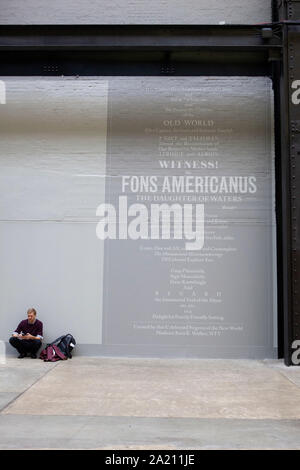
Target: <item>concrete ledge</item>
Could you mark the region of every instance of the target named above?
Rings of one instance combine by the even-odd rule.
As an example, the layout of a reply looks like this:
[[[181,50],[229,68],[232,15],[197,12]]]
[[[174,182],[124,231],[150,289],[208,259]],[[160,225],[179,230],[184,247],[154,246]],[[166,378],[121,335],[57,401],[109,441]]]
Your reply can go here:
[[[2,415],[0,419],[0,449],[167,449],[285,449],[300,449],[300,420],[261,420],[199,419],[147,418],[60,416],[24,416]]]

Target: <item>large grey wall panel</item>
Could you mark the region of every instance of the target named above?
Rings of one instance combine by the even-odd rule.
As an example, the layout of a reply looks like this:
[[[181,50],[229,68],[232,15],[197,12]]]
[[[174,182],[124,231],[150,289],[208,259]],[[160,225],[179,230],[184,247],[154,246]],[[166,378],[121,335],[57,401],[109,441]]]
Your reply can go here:
[[[271,0],[157,0],[150,1],[145,0],[54,0],[50,2],[46,0],[0,0],[0,24],[202,24],[217,24],[221,22],[236,24],[251,24],[271,21]]]
[[[109,92],[106,179],[106,200],[116,208],[118,216],[116,240],[114,234],[105,242],[103,328],[103,343],[108,349],[123,354],[151,354],[206,357],[276,357],[276,266],[273,126],[272,81],[265,77],[125,77],[116,77],[109,80]],[[152,212],[156,205],[176,206],[173,229],[182,228],[182,207],[204,204],[204,245],[193,250],[188,248],[182,235],[171,237],[169,229],[153,219]],[[204,187],[203,180],[219,180],[230,177],[255,181],[255,188]],[[152,228],[161,228],[163,236],[152,235]],[[128,218],[123,209],[124,203],[128,209]],[[194,224],[196,217],[194,212],[190,217]],[[202,182],[198,188],[196,181]]]
[[[78,351],[90,354],[185,356],[201,357],[276,357],[276,263],[272,81],[266,77],[90,77],[83,78],[46,77],[0,77],[6,81],[7,103],[0,106],[0,333],[0,340],[6,340],[30,306],[34,306],[45,324],[46,342],[70,330],[78,342]],[[129,238],[104,241],[96,237],[100,214],[96,215],[96,208],[105,201],[117,205],[120,196],[128,196],[128,203],[143,202],[148,209],[153,201],[177,201],[182,205],[191,195],[193,203],[205,203],[205,246],[189,253],[183,240]],[[224,178],[239,176],[244,179],[256,177],[257,189],[254,193],[237,190],[227,196],[225,191],[166,189],[161,188],[164,178],[183,177],[185,182],[203,177]],[[157,177],[157,190],[120,190],[123,175]]]
[[[80,343],[97,344],[101,342],[102,267],[103,251],[101,242],[95,238],[95,209],[104,197],[104,183],[106,151],[107,99],[107,81],[98,79],[48,78],[6,78],[7,104],[0,107],[0,282],[2,293],[0,303],[0,322],[1,340],[6,339],[19,320],[26,317],[26,308],[34,306],[45,326],[45,341],[52,340],[70,330]]]

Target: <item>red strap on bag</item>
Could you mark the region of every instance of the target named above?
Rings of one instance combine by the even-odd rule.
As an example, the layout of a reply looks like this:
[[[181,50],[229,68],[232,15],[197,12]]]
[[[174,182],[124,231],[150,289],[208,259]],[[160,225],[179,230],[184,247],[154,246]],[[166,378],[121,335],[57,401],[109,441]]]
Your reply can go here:
[[[42,360],[44,360],[46,356],[46,354],[45,349],[41,351],[39,358]]]
[[[54,361],[53,360],[53,356],[54,356],[52,347],[50,346],[48,346],[46,350],[46,357],[45,361],[50,362]]]
[[[60,360],[66,360],[67,358],[56,345],[53,345],[52,348],[54,349],[55,353],[58,357],[59,359],[56,360],[62,359]]]

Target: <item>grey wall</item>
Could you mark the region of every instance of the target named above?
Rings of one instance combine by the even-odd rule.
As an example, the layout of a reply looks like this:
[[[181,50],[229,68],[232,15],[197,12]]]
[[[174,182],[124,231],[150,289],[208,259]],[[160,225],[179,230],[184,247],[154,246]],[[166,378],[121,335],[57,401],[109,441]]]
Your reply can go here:
[[[25,317],[27,308],[33,306],[38,310],[39,317],[46,325],[46,341],[70,329],[80,344],[86,344],[84,351],[98,353],[102,338],[103,270],[104,244],[95,237],[95,209],[105,198],[106,144],[106,126],[107,108],[106,79],[29,78],[25,80],[6,77],[7,91],[7,105],[0,107],[0,283],[1,287],[0,308],[0,340],[5,339],[21,318]],[[234,24],[250,24],[271,21],[271,0],[141,0],[0,0],[0,24],[216,24],[223,22]],[[253,79],[253,94],[257,85]],[[273,281],[268,279],[270,290]],[[247,134],[241,138],[249,139]],[[266,109],[270,111],[266,100]]]
[[[26,310],[31,306],[36,308],[40,319],[46,324],[45,342],[69,331],[82,343],[101,343],[102,261],[102,242],[95,237],[95,208],[104,198],[104,183],[106,148],[106,125],[107,81],[99,79],[38,79],[5,78],[7,93],[7,104],[0,107],[0,281],[1,288],[0,315],[1,340],[5,339],[15,328],[19,321],[26,317]]]
[[[268,337],[268,357],[276,345],[273,341],[273,326],[276,335],[276,323],[272,324],[276,314],[276,277],[274,203],[274,182],[272,126],[272,86],[268,78],[209,78],[135,77],[62,78],[29,77],[25,79],[6,77],[7,103],[0,106],[0,286],[0,340],[6,339],[26,313],[28,307],[35,307],[46,328],[45,342],[70,331],[80,344],[79,351],[91,354],[122,353],[122,348],[116,349],[108,336],[102,345],[103,298],[114,300],[120,291],[118,284],[123,282],[116,262],[111,281],[104,276],[104,242],[96,238],[95,228],[99,219],[95,214],[97,206],[106,199],[105,179],[109,169],[119,169],[120,162],[125,164],[130,155],[151,156],[153,151],[153,166],[157,150],[157,136],[149,137],[150,153],[145,145],[145,126],[160,129],[162,117],[174,113],[182,117],[183,111],[205,118],[212,116],[221,121],[220,130],[227,126],[233,130],[233,144],[221,139],[217,159],[226,158],[230,167],[225,171],[251,171],[262,177],[257,201],[258,211],[246,211],[243,222],[254,234],[258,230],[263,234],[261,245],[256,236],[244,236],[241,251],[251,262],[251,272],[244,262],[242,272],[238,266],[239,252],[235,258],[240,285],[245,290],[242,276],[251,281],[240,304],[246,313],[255,292],[256,272],[260,274],[260,295],[254,298],[261,303],[256,315],[261,315],[265,325],[262,330]],[[147,347],[125,349],[138,354],[168,354],[167,348],[159,348],[148,339]],[[121,303],[112,327],[118,335],[127,334],[125,329],[120,330],[120,318],[128,313]],[[107,149],[107,116],[109,121],[110,152]],[[153,269],[148,281],[151,288],[157,272]],[[257,323],[247,314],[251,328],[257,329]],[[204,348],[202,355],[215,354],[215,347],[208,350]],[[119,110],[124,126],[115,125]],[[173,345],[173,355],[181,355],[185,353]],[[230,258],[222,268],[225,275],[231,264]],[[126,251],[120,254],[119,264],[129,255]],[[133,343],[128,334],[123,343]],[[244,357],[251,357],[252,351],[244,351]],[[161,102],[153,113],[156,98]],[[188,343],[185,354],[195,354],[195,350],[189,352]],[[251,243],[252,252],[244,247]],[[107,160],[117,157],[117,163]],[[264,347],[264,338],[259,342]],[[237,340],[243,343],[243,336]]]
[[[109,93],[106,178],[106,198],[118,210],[120,194],[126,199],[128,205],[140,203],[151,228],[159,226],[151,217],[151,211],[155,204],[177,204],[181,207],[190,200],[195,204],[204,204],[204,244],[201,250],[190,251],[186,249],[184,237],[154,240],[147,230],[143,230],[143,238],[107,240],[104,251],[105,261],[103,322],[103,343],[107,349],[122,354],[132,353],[208,357],[272,357],[275,351],[276,340],[273,336],[273,327],[276,323],[276,262],[274,237],[275,229],[272,81],[266,77],[170,77],[165,80],[160,77],[115,77],[109,81]],[[221,189],[215,192],[171,188],[164,185],[165,180],[222,177],[231,176],[256,177],[256,191],[229,193]],[[156,186],[136,189],[135,185],[123,187],[121,175],[128,175],[133,179],[150,177],[156,180]],[[127,222],[123,219],[116,225],[123,229]],[[214,168],[202,166],[199,162],[214,164]],[[182,164],[187,162],[197,164],[188,168]],[[146,225],[142,221],[138,231]],[[195,224],[195,214],[190,217]]]
[[[150,2],[146,0],[55,0],[47,0],[0,0],[0,24],[202,24],[217,24],[223,21],[227,23],[244,24],[267,22],[271,21],[271,0],[154,0]]]

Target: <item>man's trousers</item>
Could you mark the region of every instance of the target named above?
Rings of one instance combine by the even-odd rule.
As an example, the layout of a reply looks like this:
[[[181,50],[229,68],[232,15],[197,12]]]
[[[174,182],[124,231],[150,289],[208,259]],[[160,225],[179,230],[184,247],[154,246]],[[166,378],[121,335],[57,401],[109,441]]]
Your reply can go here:
[[[36,354],[42,344],[40,340],[33,339],[29,340],[22,340],[16,337],[11,337],[9,341],[9,342],[13,347],[17,349],[17,351],[21,354],[32,353]]]

